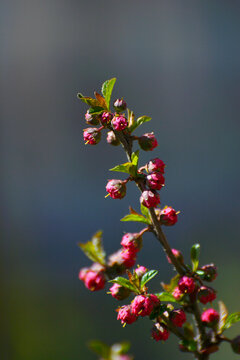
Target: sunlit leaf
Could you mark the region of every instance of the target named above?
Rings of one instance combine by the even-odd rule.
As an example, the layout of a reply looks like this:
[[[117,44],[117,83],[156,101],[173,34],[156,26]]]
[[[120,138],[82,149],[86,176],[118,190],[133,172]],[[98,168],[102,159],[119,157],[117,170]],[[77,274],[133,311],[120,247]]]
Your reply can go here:
[[[158,271],[156,270],[151,270],[147,272],[143,275],[143,276],[141,280],[141,288],[148,282],[157,275]]]

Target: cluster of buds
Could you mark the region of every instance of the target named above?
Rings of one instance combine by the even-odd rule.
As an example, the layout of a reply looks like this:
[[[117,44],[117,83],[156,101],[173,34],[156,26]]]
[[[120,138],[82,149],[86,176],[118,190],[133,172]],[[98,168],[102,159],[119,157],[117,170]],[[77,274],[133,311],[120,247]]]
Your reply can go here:
[[[148,316],[152,313],[155,308],[160,305],[160,301],[155,294],[149,294],[147,295],[137,295],[133,300],[130,305],[125,305],[117,309],[118,314],[117,319],[120,320],[122,324],[130,324],[134,322],[138,319],[139,316],[143,317]]]
[[[127,108],[126,102],[122,99],[117,99],[113,104],[113,113],[110,109],[109,105],[112,88],[106,91],[106,87],[112,79],[104,83],[102,92],[104,97],[96,93],[96,99],[79,96],[90,105],[95,104],[95,108],[90,108],[85,115],[86,123],[94,127],[84,130],[83,136],[87,144],[95,145],[101,140],[101,130],[107,129],[107,143],[117,147],[121,142],[129,161],[110,170],[128,173],[128,178],[124,180],[114,179],[109,180],[106,186],[106,190],[109,196],[114,199],[123,199],[126,194],[126,184],[130,181],[134,181],[141,192],[140,200],[142,216],[130,207],[130,214],[121,220],[142,222],[149,225],[139,233],[127,233],[122,237],[120,249],[105,260],[105,252],[102,252],[103,261],[98,261],[105,266],[94,263],[90,268],[84,268],[80,270],[79,277],[90,291],[96,291],[104,288],[107,279],[113,283],[108,292],[118,301],[126,299],[131,295],[135,295],[130,304],[124,305],[117,309],[117,318],[123,325],[135,323],[140,317],[148,317],[155,322],[151,332],[153,339],[157,341],[166,341],[172,332],[182,340],[179,345],[181,351],[192,352],[200,359],[202,355],[216,352],[221,341],[229,341],[234,352],[240,354],[240,337],[230,340],[222,336],[222,332],[239,319],[239,312],[224,318],[220,304],[220,314],[213,307],[206,309],[205,304],[211,304],[216,298],[216,292],[212,287],[204,285],[204,281],[211,282],[217,278],[217,270],[214,264],[199,266],[199,256],[200,244],[194,244],[191,250],[191,256],[192,266],[185,264],[183,256],[179,250],[171,248],[161,229],[161,225],[172,226],[178,221],[178,212],[170,206],[158,207],[160,200],[159,192],[165,185],[165,163],[159,158],[152,159],[144,166],[138,168],[139,150],[133,152],[133,141],[137,140],[141,149],[145,151],[151,151],[159,145],[153,132],[144,134],[140,136],[133,136],[132,132],[140,125],[150,119],[146,116],[139,118],[135,121],[133,113],[128,109],[128,117],[124,112]],[[162,245],[166,253],[168,262],[173,265],[178,273],[171,281],[169,285],[163,284],[164,292],[156,294],[149,293],[146,283],[155,276],[156,270],[148,270],[143,266],[138,266],[132,273],[128,270],[136,264],[137,254],[142,246],[142,235],[146,230],[154,233]],[[190,324],[186,323],[186,313],[193,315],[197,324],[199,332],[197,336]],[[162,304],[166,301],[177,303],[179,308],[175,308],[172,304]],[[118,275],[127,274],[129,280]],[[101,251],[100,246],[96,246],[96,252]],[[200,310],[201,304],[204,304],[204,310]],[[182,327],[185,323],[184,330],[178,329]]]

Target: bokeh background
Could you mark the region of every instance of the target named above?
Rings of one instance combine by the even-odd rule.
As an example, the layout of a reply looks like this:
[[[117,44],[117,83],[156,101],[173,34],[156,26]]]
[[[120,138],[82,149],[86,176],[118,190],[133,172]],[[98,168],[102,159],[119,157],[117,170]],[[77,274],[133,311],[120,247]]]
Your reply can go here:
[[[103,81],[114,76],[118,78],[114,93],[114,98],[124,96],[129,106],[138,115],[150,115],[153,122],[144,125],[137,133],[154,131],[159,141],[159,147],[152,153],[142,153],[142,164],[153,157],[160,156],[166,163],[166,186],[162,192],[162,204],[172,205],[181,211],[179,223],[166,231],[172,246],[183,250],[185,257],[189,259],[189,249],[192,243],[201,241],[202,249],[201,257],[203,265],[213,261],[219,266],[219,276],[215,284],[219,295],[233,312],[240,310],[239,263],[239,214],[240,146],[239,142],[240,82],[240,1],[202,0],[111,1],[57,0],[4,0],[0,2],[1,72],[0,90],[1,132],[1,245],[0,260],[1,278],[0,315],[1,360],[92,360],[96,358],[85,346],[89,339],[99,339],[111,343],[130,338],[136,359],[186,359],[192,357],[178,352],[176,340],[173,335],[165,346],[150,339],[151,323],[145,319],[123,329],[116,319],[115,309],[118,304],[103,292],[90,294],[78,279],[79,268],[90,264],[77,246],[78,241],[87,241],[96,230],[103,229],[105,247],[108,253],[117,250],[123,231],[135,231],[140,226],[119,222],[120,217],[127,213],[129,204],[138,209],[138,191],[130,184],[127,198],[121,201],[104,199],[106,179],[113,177],[107,170],[126,159],[120,148],[112,148],[103,141],[97,147],[85,146],[82,137],[86,107],[75,97],[78,90],[89,96],[101,87]],[[160,280],[168,281],[172,274],[159,245],[152,236],[146,235],[144,242],[144,249],[139,256],[139,263],[160,271],[158,276],[151,289],[157,292]],[[221,352],[212,356],[212,360],[233,360],[238,357],[224,344]],[[240,334],[240,327],[236,325],[228,336]]]

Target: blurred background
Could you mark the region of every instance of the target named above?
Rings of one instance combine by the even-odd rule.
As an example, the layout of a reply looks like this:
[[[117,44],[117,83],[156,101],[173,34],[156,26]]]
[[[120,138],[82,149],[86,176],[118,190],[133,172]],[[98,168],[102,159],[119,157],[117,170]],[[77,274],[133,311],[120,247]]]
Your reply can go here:
[[[103,292],[90,294],[78,279],[79,268],[90,264],[77,246],[77,242],[88,240],[97,229],[104,230],[104,244],[108,253],[118,250],[123,231],[135,231],[142,227],[131,223],[122,223],[118,220],[128,212],[129,204],[139,210],[139,194],[132,184],[128,187],[128,195],[121,201],[104,198],[106,181],[113,176],[107,169],[126,160],[120,148],[112,148],[103,141],[96,147],[84,146],[81,130],[85,127],[84,114],[88,108],[75,97],[78,91],[91,96],[94,90],[99,91],[104,80],[117,76],[113,98],[124,97],[129,107],[138,115],[149,115],[154,120],[142,126],[138,133],[154,131],[160,146],[151,153],[142,153],[142,165],[151,158],[158,156],[166,162],[166,186],[161,193],[162,205],[168,204],[181,211],[178,225],[165,231],[172,246],[183,251],[185,258],[189,259],[190,244],[201,242],[202,250],[201,257],[202,265],[214,261],[219,267],[219,276],[215,284],[219,294],[232,312],[240,310],[239,263],[240,242],[239,214],[240,146],[239,140],[240,84],[240,5],[239,1],[149,0],[122,1],[46,0],[4,0],[0,2],[1,79],[0,83],[1,141],[1,242],[0,261],[1,277],[0,316],[1,340],[0,358],[6,360],[92,360],[96,358],[85,346],[89,339],[99,339],[110,343],[130,339],[136,359],[186,359],[192,357],[178,352],[176,339],[172,335],[167,344],[156,343],[150,339],[151,322],[145,319],[123,329],[116,319],[115,309],[119,303]],[[138,263],[160,271],[157,280],[152,282],[152,291],[158,291],[160,280],[168,281],[173,274],[158,243],[150,234],[144,237],[144,250],[139,254]],[[212,360],[233,360],[238,357],[224,344],[221,352],[212,356]],[[232,336],[240,334],[240,327],[236,325],[227,335]]]

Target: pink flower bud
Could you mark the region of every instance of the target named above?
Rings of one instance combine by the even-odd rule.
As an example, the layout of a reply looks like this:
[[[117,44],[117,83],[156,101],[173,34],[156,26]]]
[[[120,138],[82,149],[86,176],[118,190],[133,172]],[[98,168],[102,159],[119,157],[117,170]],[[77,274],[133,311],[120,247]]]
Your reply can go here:
[[[144,317],[145,316],[149,316],[155,307],[160,304],[160,300],[154,295],[152,294],[148,296],[142,295],[140,295],[136,296],[132,302],[131,307],[132,307],[132,311],[136,316],[140,316]]]
[[[117,310],[118,313],[117,320],[121,320],[121,323],[124,324],[131,324],[137,320],[137,316],[136,315],[132,313],[131,306],[129,305],[125,305],[121,307]]]
[[[86,267],[81,269],[80,268],[79,275],[79,279],[83,281],[85,280],[86,275],[89,270],[90,269]]]
[[[173,290],[172,294],[176,300],[180,300],[183,294],[181,290],[180,290],[178,286]]]
[[[103,125],[105,125],[109,123],[110,123],[111,119],[112,121],[113,115],[109,112],[103,112],[103,114],[101,116],[100,120]]]
[[[123,258],[123,263],[126,268],[130,268],[135,265],[136,259],[136,251],[131,250],[123,248],[121,252],[122,260]]]
[[[162,210],[161,211],[160,216],[160,220],[161,224],[165,225],[166,226],[170,226],[174,225],[177,222],[178,218],[176,211],[171,207],[166,207]]]
[[[182,327],[182,326],[186,321],[186,316],[185,312],[181,309],[177,309],[179,310],[173,310],[170,314],[170,319],[173,324],[178,327]]]
[[[128,122],[124,115],[115,115],[114,118],[113,118],[111,123],[113,128],[115,129],[113,130],[121,131],[125,129],[128,125]]]
[[[117,99],[116,101],[115,99],[114,105],[113,103],[114,109],[118,112],[120,112],[126,110],[127,106],[126,102],[122,99]]]
[[[153,132],[151,133],[147,133],[138,138],[138,143],[142,150],[147,151],[151,151],[158,146],[158,143]]]
[[[175,249],[172,248],[172,252],[174,256],[175,257],[176,257],[178,261],[182,264],[184,263],[184,259],[182,254],[179,250]],[[170,264],[172,263],[170,258],[167,256],[167,259]]]
[[[218,312],[215,309],[211,308],[206,310],[202,313],[201,318],[202,322],[207,326],[211,327],[216,325],[218,322],[220,317]]]
[[[207,264],[209,265],[205,265],[201,267],[201,270],[205,272],[204,273],[203,279],[206,281],[211,282],[215,280],[218,274],[217,273],[217,269],[215,265],[213,264]]]
[[[103,273],[101,272],[98,273],[94,271],[91,270],[87,272],[84,281],[84,283],[87,288],[92,291],[95,291],[103,289],[105,285],[105,278]]]
[[[184,276],[179,280],[178,285],[179,290],[184,294],[185,293],[186,293],[190,294],[194,292],[195,288],[195,282],[193,278],[185,276]]]
[[[160,159],[159,158],[155,158],[155,159],[149,161],[147,165],[147,170],[149,173],[154,172],[159,172],[163,174],[164,174],[165,163]]]
[[[232,349],[235,353],[240,354],[240,336],[238,336],[232,340],[231,345]]]
[[[118,146],[120,143],[118,139],[116,137],[113,131],[109,131],[107,134],[107,140],[108,144],[115,146]]]
[[[198,291],[198,298],[201,303],[206,304],[206,303],[214,301],[216,298],[216,291],[213,289],[209,287],[203,286],[202,285]]]
[[[99,118],[102,116],[98,114],[90,114],[89,111],[90,110],[88,110],[85,115],[85,119],[87,124],[92,125],[98,125],[99,123]]]
[[[142,278],[143,275],[148,271],[146,267],[142,266],[140,266],[134,270],[138,277],[138,278]]]
[[[129,251],[133,251],[137,252],[141,249],[142,245],[142,237],[137,233],[126,233],[122,238],[121,245],[125,248],[131,250]]]
[[[125,182],[120,180],[114,179],[110,180],[109,180],[106,186],[106,190],[113,199],[122,199],[126,194],[126,187]]]
[[[148,208],[155,207],[160,203],[160,199],[159,195],[156,191],[146,190],[144,190],[140,198],[140,201],[144,206]]]
[[[101,132],[96,128],[88,128],[84,130],[83,134],[84,140],[86,143],[87,144],[96,145],[101,139]]]
[[[150,189],[160,190],[163,186],[165,184],[165,180],[163,176],[160,172],[155,172],[157,173],[152,173],[148,175],[147,176],[147,185],[148,185]]]
[[[166,341],[168,339],[170,334],[165,325],[163,324],[156,323],[152,329],[151,334],[153,339],[157,341],[161,341],[159,340]]]
[[[110,288],[111,295],[115,298],[115,299],[120,300],[126,299],[130,294],[131,292],[130,290],[116,283]]]

